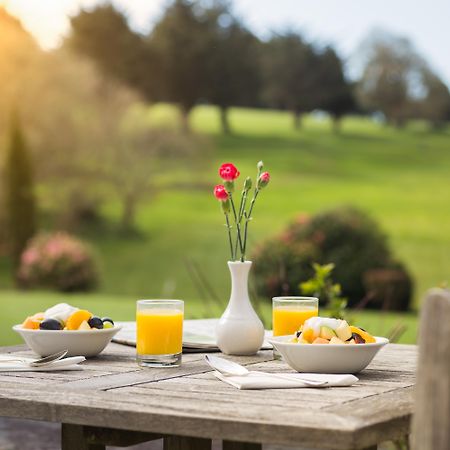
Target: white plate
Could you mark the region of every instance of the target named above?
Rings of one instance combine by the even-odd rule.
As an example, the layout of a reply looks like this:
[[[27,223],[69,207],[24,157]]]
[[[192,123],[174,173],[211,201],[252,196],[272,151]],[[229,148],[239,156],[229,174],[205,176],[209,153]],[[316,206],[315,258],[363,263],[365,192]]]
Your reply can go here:
[[[68,356],[80,356],[91,357],[97,355],[104,349],[121,327],[116,325],[112,328],[97,330],[37,330],[25,329],[20,325],[14,325],[13,330],[20,334],[29,348],[39,355],[44,356],[53,354],[63,350],[68,350]]]
[[[326,373],[357,373],[363,370],[372,360],[380,349],[390,341],[386,337],[375,337],[376,342],[368,344],[357,344],[353,345],[347,344],[303,344],[288,342],[292,338],[292,334],[288,336],[280,336],[269,339],[269,341],[281,354],[288,365],[299,372]]]

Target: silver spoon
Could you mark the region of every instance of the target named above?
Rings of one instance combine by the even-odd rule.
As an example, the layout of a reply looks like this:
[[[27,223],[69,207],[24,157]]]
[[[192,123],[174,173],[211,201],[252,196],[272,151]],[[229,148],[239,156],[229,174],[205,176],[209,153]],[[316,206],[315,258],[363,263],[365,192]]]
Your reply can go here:
[[[215,356],[206,354],[205,357],[206,362],[215,370],[216,370],[224,375],[245,376],[250,373],[247,368],[237,363]],[[328,383],[321,381],[310,380],[296,376],[290,376],[290,374],[277,374],[271,373],[268,375],[291,381],[300,381],[308,386],[314,387],[323,386]]]
[[[0,359],[0,362],[15,362],[17,361],[25,363],[33,367],[42,367],[64,358],[67,354],[69,350],[64,350],[57,353],[41,358],[34,360],[30,360],[18,358],[4,359]]]

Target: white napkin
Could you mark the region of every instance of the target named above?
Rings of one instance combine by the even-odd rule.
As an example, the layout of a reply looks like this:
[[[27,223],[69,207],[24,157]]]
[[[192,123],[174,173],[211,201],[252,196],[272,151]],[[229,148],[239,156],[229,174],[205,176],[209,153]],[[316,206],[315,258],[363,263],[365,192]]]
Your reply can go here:
[[[23,372],[27,371],[32,372],[50,371],[83,370],[83,367],[79,364],[87,359],[83,356],[70,357],[55,361],[50,364],[40,367],[34,367],[29,365],[30,362],[36,359],[20,356],[16,356],[13,354],[8,354],[6,355],[0,355],[0,372],[8,371],[9,372]],[[24,361],[11,361],[16,357]]]
[[[314,388],[345,386],[351,386],[357,382],[358,378],[350,374],[323,374],[301,373],[268,373],[255,371],[251,371],[248,375],[241,376],[231,375],[224,375],[216,371],[213,373],[217,378],[241,390],[252,389],[274,389],[315,387]],[[311,386],[304,383],[301,379],[322,382],[326,384],[316,386]]]

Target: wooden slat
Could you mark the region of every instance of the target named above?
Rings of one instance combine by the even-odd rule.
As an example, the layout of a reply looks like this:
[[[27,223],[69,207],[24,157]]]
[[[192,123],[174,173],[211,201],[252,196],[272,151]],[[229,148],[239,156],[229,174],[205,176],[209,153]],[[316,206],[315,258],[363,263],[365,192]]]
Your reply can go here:
[[[448,450],[450,446],[450,294],[448,290],[434,289],[429,292],[422,308],[420,336],[420,354],[416,403],[417,403],[416,414],[414,422],[412,443],[415,450]]]

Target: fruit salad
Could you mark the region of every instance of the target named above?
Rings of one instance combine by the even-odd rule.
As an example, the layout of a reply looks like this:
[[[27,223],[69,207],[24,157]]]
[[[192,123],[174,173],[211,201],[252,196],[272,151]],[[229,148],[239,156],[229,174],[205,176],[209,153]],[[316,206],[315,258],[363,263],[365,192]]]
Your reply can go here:
[[[26,318],[22,324],[22,328],[38,330],[97,330],[115,327],[113,320],[107,317],[101,318],[94,315],[89,311],[77,308],[65,303],[60,303],[48,309],[44,312],[40,312]]]
[[[375,343],[376,341],[374,337],[361,328],[349,325],[345,320],[319,317],[312,317],[306,321],[292,339],[293,343],[308,344],[358,344]]]

